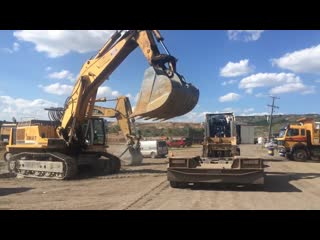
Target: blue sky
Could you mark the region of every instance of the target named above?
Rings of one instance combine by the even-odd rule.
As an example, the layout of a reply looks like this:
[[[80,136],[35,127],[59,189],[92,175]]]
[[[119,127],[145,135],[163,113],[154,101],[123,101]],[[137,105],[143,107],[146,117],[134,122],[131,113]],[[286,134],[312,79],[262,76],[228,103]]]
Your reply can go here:
[[[217,31],[209,30],[161,30],[162,35],[171,54],[178,58],[177,69],[187,80],[200,89],[200,98],[197,106],[189,113],[172,121],[201,122],[206,112],[234,111],[238,115],[265,115],[271,110],[265,106],[271,102],[270,94],[281,98],[275,102],[280,108],[277,113],[287,114],[300,113],[319,113],[318,107],[320,86],[320,31],[242,30]],[[57,31],[20,31],[0,31],[0,120],[11,120],[13,116],[18,120],[33,118],[47,119],[47,113],[42,108],[53,106],[62,106],[73,86],[76,77],[85,61],[95,54],[112,33],[112,30],[69,31],[65,30]],[[103,85],[99,92],[102,97],[113,98],[120,95],[129,95],[133,107],[142,82],[144,71],[149,65],[138,47],[126,59]]]

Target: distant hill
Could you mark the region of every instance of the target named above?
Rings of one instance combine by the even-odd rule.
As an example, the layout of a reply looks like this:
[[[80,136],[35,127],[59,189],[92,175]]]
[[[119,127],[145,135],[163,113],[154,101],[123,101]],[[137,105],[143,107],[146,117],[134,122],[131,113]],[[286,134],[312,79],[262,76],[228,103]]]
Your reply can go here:
[[[267,137],[268,133],[269,124],[268,120],[269,116],[266,115],[262,116],[236,116],[236,120],[238,124],[243,125],[249,125],[256,126],[255,131],[255,136],[257,137],[262,136]],[[137,122],[137,127],[143,130],[155,128],[156,129],[182,129],[186,128],[201,129],[203,125],[202,123],[178,122],[171,122],[166,122],[142,123]],[[285,115],[273,115],[273,122],[272,133],[277,134],[279,130],[288,124],[292,123],[296,123],[299,118],[307,117],[312,118],[320,122],[320,114],[289,114]]]
[[[203,127],[203,123],[181,122],[173,122],[167,121],[165,122],[149,122],[145,123],[141,122],[136,122],[137,129],[141,130],[143,135],[148,136],[187,136],[191,132],[195,135],[199,135]],[[268,133],[269,122],[267,120],[269,116],[265,115],[263,116],[236,116],[237,123],[243,125],[249,125],[256,126],[255,131],[256,137],[262,136],[267,137]],[[305,117],[314,118],[315,120],[320,122],[320,114],[289,114],[285,115],[274,115],[273,120],[273,124],[272,133],[277,134],[280,129],[290,123],[296,123],[297,119]],[[113,130],[109,133],[115,133],[120,130],[116,122],[109,122],[109,129]],[[7,123],[11,123],[4,121],[0,121],[0,127],[3,122]]]
[[[238,123],[245,125],[249,125],[256,126],[255,131],[255,136],[257,137],[262,136],[267,137],[268,134],[269,124],[268,120],[269,116],[236,116],[236,119]],[[320,115],[318,114],[290,114],[286,115],[274,115],[273,117],[272,132],[273,134],[277,134],[281,128],[282,128],[289,124],[296,123],[298,119],[305,117],[307,117],[315,119],[315,121],[320,121]]]

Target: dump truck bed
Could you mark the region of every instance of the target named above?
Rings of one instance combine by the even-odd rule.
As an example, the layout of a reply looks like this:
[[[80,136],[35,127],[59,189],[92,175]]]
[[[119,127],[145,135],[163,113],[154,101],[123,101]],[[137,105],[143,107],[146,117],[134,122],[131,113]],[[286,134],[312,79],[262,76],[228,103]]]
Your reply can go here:
[[[167,170],[167,178],[172,187],[181,187],[189,183],[199,183],[203,182],[212,183],[223,183],[246,184],[264,184],[264,174],[263,159],[243,157],[237,156],[223,159],[213,158],[202,158],[198,156],[196,157],[169,157],[169,166]]]

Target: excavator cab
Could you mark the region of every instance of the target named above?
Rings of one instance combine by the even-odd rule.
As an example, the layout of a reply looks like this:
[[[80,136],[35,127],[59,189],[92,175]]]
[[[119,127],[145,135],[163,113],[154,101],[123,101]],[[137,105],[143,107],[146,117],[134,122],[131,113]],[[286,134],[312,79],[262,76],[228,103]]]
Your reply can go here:
[[[176,72],[172,72],[169,74],[161,68],[149,67],[145,72],[140,92],[136,106],[131,117],[140,117],[145,119],[164,120],[184,115],[192,110],[197,104],[199,97],[199,90],[191,84],[186,82],[182,76]]]
[[[88,145],[105,145],[105,124],[104,119],[100,118],[90,118],[86,123],[82,125],[82,130],[84,134],[85,138],[85,143]]]

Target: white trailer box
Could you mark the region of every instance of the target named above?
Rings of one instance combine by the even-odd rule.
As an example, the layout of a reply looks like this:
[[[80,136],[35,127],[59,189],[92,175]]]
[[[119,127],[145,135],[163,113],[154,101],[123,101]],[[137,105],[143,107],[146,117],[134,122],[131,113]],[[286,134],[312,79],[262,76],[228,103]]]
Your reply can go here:
[[[241,125],[241,143],[244,144],[254,144],[255,127],[256,126],[251,126]]]

